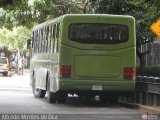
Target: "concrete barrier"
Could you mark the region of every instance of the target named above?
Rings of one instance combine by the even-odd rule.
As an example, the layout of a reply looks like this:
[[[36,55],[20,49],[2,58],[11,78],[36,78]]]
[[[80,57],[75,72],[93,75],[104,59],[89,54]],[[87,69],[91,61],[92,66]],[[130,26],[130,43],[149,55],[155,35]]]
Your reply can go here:
[[[136,95],[136,102],[140,104],[145,105],[160,106],[160,79],[159,77],[145,76],[137,76],[136,79],[136,90],[135,95],[136,93],[135,97]]]

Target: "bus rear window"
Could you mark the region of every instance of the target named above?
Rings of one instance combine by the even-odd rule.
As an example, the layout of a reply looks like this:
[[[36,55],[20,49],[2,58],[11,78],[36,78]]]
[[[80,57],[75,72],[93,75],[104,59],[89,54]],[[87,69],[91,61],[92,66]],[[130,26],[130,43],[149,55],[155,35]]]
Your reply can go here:
[[[74,24],[71,24],[69,27],[69,38],[72,42],[73,41],[85,44],[116,44],[120,43],[125,42],[128,40],[129,33],[128,31],[128,27],[124,25],[112,24],[108,24],[90,23],[78,23]]]

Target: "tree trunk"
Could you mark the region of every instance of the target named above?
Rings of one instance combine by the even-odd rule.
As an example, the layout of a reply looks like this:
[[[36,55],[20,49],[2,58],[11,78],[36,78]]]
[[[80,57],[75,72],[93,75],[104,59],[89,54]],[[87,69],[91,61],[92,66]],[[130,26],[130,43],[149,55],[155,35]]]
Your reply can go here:
[[[140,65],[140,75],[143,75],[141,76],[145,75],[145,68],[146,68],[145,64],[145,60],[144,56],[140,56],[142,57],[139,57]]]

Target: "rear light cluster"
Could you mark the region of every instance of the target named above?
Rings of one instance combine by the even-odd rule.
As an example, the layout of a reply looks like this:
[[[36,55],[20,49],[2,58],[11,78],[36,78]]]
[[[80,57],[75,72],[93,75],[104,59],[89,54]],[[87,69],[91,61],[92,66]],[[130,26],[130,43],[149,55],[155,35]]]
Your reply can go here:
[[[60,67],[59,72],[61,73],[59,73],[61,78],[67,78],[71,77],[71,66],[69,65],[60,65]]]
[[[136,73],[136,69],[133,67],[125,67],[124,70],[124,79],[129,80],[131,80],[135,79]]]

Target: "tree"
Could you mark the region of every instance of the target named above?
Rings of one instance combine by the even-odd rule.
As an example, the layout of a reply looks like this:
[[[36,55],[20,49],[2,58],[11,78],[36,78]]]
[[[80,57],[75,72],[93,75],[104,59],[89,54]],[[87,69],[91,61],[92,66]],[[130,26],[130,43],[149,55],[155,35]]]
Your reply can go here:
[[[69,13],[78,13],[79,9],[78,11],[76,7],[76,1],[74,0],[33,0],[35,1],[31,4],[27,1],[29,0],[14,0],[14,1],[6,3],[2,6],[1,5],[0,14],[0,26],[3,26],[7,28],[11,29],[15,26],[20,26],[20,25],[28,27],[26,28],[31,28],[35,25],[39,23],[41,23],[47,20],[52,19],[61,15]]]
[[[159,0],[105,0],[36,0],[31,4],[26,0],[0,0],[0,26],[5,26],[3,27],[11,29],[15,26],[21,26],[19,25],[25,26],[30,29],[31,28],[35,25],[39,23],[43,22],[47,20],[52,19],[61,15],[69,13],[93,13],[116,14],[131,15],[135,17],[136,18],[137,38],[137,55],[139,58],[141,64],[140,66],[144,69],[145,65],[144,56],[149,52],[151,47],[146,51],[145,52],[141,52],[141,47],[145,44],[149,44],[150,47],[151,45],[150,43],[154,42],[155,35],[150,31],[149,27],[160,15],[160,4]]]
[[[2,46],[0,50],[0,53],[3,53],[1,52],[5,53],[5,55],[9,60],[9,66],[10,64],[10,63],[13,57],[12,54],[15,54],[13,53],[18,51],[17,50],[22,52],[26,45],[27,39],[31,37],[31,31],[29,30],[25,27],[19,26],[20,27],[15,27],[11,30],[7,30],[9,29],[3,27],[3,29],[0,29],[0,45]],[[9,68],[11,68],[10,66]]]
[[[11,2],[6,2],[6,0],[1,0],[0,18],[1,20],[0,25],[7,28],[11,29],[15,26],[18,26],[23,25],[31,28],[33,25],[32,14],[30,5],[28,4],[28,0],[8,0]]]
[[[160,13],[159,9],[160,7],[160,2],[157,2],[160,0],[140,0],[142,1],[136,0],[93,0],[95,1],[90,1],[94,9],[95,13],[115,14],[131,15],[135,17],[136,21],[137,41],[137,48],[136,52],[140,62],[140,68],[141,74],[144,74],[145,66],[145,55],[151,51],[152,42],[153,42],[156,36],[155,36],[152,31],[151,33],[150,26],[158,17],[159,19]],[[149,49],[145,51],[143,51],[141,50],[143,45],[144,45],[147,44]]]
[[[137,23],[137,48],[136,52],[140,62],[140,74],[143,75],[145,74],[145,66],[146,68],[145,59],[145,55],[146,55],[151,51],[152,43],[155,39],[156,36],[155,36],[152,31],[151,33],[150,26],[158,17],[157,14],[154,13],[157,12],[157,5],[158,5],[156,0],[148,1],[144,0],[140,2],[141,1],[138,1],[134,0],[134,2],[130,2],[134,9],[129,8],[128,11],[130,11],[130,14],[136,17]],[[149,46],[147,47],[149,48],[145,51],[142,51],[142,47],[145,45]],[[140,12],[137,12],[138,11]]]
[[[15,27],[11,30],[6,29],[8,28],[3,27],[3,29],[0,29],[0,44],[1,44],[10,51],[14,50],[15,49],[19,49],[19,50],[23,49],[25,45],[28,38],[31,37],[31,31],[25,27],[19,26],[20,27]]]

